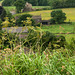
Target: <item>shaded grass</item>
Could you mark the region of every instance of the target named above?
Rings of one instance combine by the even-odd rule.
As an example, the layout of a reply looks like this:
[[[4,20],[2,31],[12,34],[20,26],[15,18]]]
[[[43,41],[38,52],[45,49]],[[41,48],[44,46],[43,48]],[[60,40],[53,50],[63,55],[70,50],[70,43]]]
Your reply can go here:
[[[26,14],[39,15],[41,14],[42,18],[42,20],[47,20],[51,18],[50,14],[53,10],[57,10],[58,9],[54,9],[52,10],[48,10],[36,11],[28,12],[16,14],[13,16],[17,16],[21,15]],[[61,10],[64,10],[62,11],[66,13],[67,19],[66,21],[70,21],[69,20],[73,22],[75,22],[75,14],[74,16],[75,12],[75,8],[65,8]]]

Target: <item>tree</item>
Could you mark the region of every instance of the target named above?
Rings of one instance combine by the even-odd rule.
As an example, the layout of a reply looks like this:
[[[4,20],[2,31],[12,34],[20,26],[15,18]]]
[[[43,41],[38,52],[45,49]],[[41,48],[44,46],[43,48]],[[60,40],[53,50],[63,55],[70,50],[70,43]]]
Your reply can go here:
[[[9,6],[13,5],[16,0],[4,0],[2,3],[3,6]]]
[[[19,0],[15,1],[14,5],[16,6],[17,12],[17,13],[21,12],[21,9],[23,9],[25,5],[25,1],[23,0]]]
[[[54,10],[56,11],[52,11],[51,14],[52,19],[51,20],[56,23],[60,23],[59,24],[64,22],[65,19],[66,21],[66,14],[62,12],[64,11],[60,10]]]

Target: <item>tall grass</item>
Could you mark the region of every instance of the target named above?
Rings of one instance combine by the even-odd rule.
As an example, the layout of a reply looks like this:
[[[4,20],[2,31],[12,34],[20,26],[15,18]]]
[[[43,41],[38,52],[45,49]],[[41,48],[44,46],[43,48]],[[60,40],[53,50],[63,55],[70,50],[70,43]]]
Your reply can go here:
[[[74,63],[75,59],[74,60],[75,56],[71,57],[69,55],[68,50],[65,49],[65,50],[62,49],[57,51],[53,50],[55,51],[52,53],[48,52],[47,54],[45,51],[41,54],[39,53],[25,54],[22,50],[21,54],[19,51],[21,50],[17,49],[14,51],[13,51],[10,49],[4,49],[4,51],[1,51],[1,53],[0,60],[1,58],[0,67],[0,73],[3,75],[74,75],[75,73],[75,61]]]
[[[5,32],[0,32],[0,75],[74,75],[75,73],[75,50],[74,46],[75,44],[75,40],[71,41],[70,45],[68,45],[69,47],[68,49],[67,46],[64,48],[62,47],[58,49],[57,48],[53,49],[47,47],[44,51],[40,52],[42,46],[39,45],[39,41],[42,37],[43,36],[41,28],[39,27],[33,28],[35,27],[29,26],[28,27],[28,28],[33,29],[37,34],[37,36],[33,36],[35,37],[28,40],[27,38],[24,39],[18,38],[18,35],[22,34],[20,33],[13,34]],[[31,44],[32,43],[29,43],[30,47],[28,47],[23,43],[28,42],[35,38],[38,38],[36,44],[35,43],[33,47]],[[26,24],[24,20],[24,24],[29,25],[30,25],[30,19],[26,21],[28,22]],[[7,22],[3,22],[4,24],[2,25],[7,25]],[[33,50],[33,48],[35,45],[36,47]],[[62,39],[60,39],[56,42],[58,42]],[[37,30],[35,29],[38,28]],[[45,39],[47,40],[46,37]],[[40,35],[39,33],[40,31]],[[33,41],[35,41],[34,39]],[[71,49],[70,47],[71,45]],[[30,35],[30,32],[29,33]],[[28,52],[25,52],[26,51]]]

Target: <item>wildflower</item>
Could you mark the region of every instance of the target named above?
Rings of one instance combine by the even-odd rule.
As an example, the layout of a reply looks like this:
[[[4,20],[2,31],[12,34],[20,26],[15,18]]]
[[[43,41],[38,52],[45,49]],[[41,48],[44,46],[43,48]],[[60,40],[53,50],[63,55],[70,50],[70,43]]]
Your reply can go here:
[[[69,32],[65,33],[68,34],[69,34]]]
[[[63,69],[60,71],[63,72]]]
[[[65,69],[65,66],[62,66],[62,69]]]
[[[64,31],[64,28],[63,29]]]
[[[47,64],[44,65],[47,66]]]
[[[65,74],[70,75],[70,73],[68,72]]]

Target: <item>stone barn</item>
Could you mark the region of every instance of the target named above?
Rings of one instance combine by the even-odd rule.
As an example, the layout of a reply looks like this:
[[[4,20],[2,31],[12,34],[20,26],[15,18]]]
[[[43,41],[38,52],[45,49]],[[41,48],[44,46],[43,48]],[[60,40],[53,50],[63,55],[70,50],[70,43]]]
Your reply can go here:
[[[36,24],[43,22],[42,21],[41,15],[36,15],[38,16],[32,16],[32,20],[33,18]]]
[[[28,28],[26,27],[5,27],[7,28],[2,28],[2,30],[7,32],[8,33],[12,33],[10,34],[14,33],[12,34],[16,33],[19,34],[19,36],[18,34],[19,38],[23,38],[27,37],[28,32]],[[23,34],[22,35],[22,33],[23,33]]]
[[[23,12],[30,11],[34,11],[33,7],[32,9],[32,4],[28,3],[27,1],[24,8],[22,11]]]
[[[42,20],[42,24],[45,25],[50,25],[50,20]]]
[[[50,20],[42,20],[42,19],[41,15],[35,15],[37,16],[32,16],[32,20],[33,18],[36,24],[41,23],[44,25],[50,25]]]

